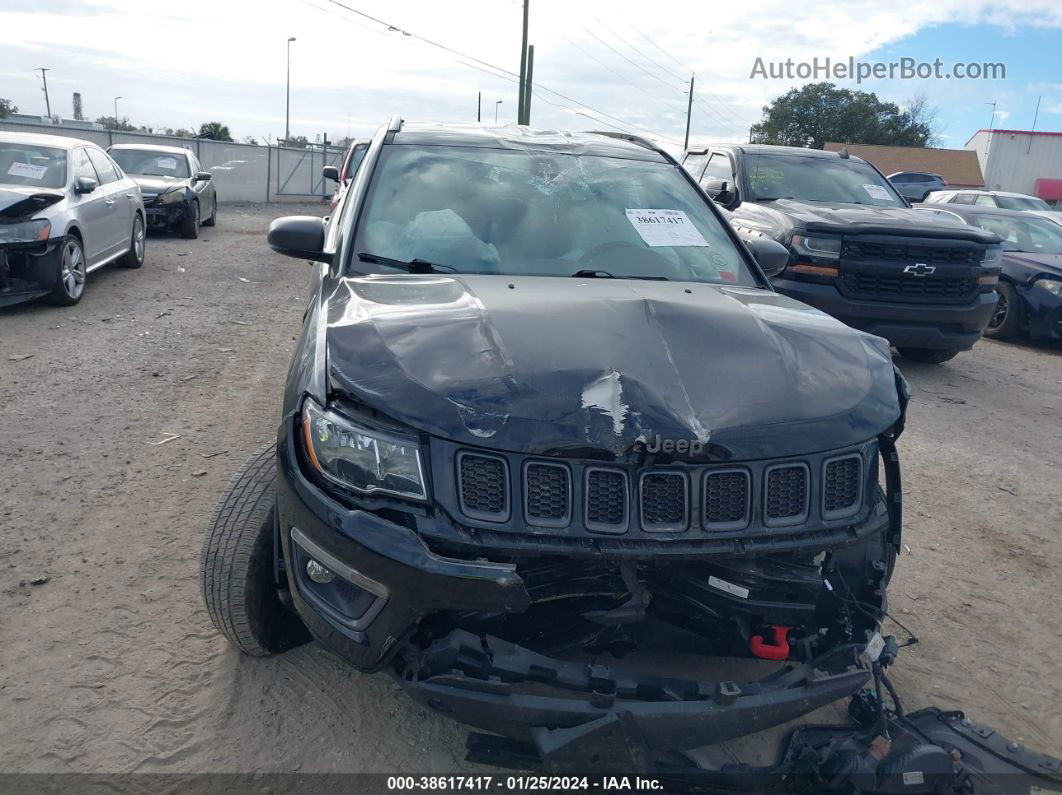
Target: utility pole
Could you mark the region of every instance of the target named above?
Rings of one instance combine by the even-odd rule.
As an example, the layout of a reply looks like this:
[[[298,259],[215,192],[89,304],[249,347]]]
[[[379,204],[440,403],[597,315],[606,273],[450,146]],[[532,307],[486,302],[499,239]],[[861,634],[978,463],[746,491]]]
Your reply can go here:
[[[499,122],[498,121],[498,111],[499,107],[503,102],[503,100],[497,100],[495,104],[495,123]]]
[[[1037,100],[1036,107],[1034,114],[1034,118],[1032,123],[1031,132],[1035,132],[1038,118],[1038,113],[1042,97],[1040,95]],[[1033,136],[1030,134],[1027,149],[1027,156],[1031,151],[1031,147]]]
[[[288,144],[290,137],[290,43],[296,41],[296,37],[289,37],[287,40],[287,71],[286,94],[286,110],[285,133],[285,144]]]
[[[477,122],[481,122],[481,107],[482,91],[477,92]]]
[[[124,97],[118,96],[114,98],[114,125],[117,130],[118,124],[118,101]]]
[[[519,92],[517,110],[517,124],[524,123],[522,117],[525,100],[527,69],[528,32],[529,12],[529,0],[523,0],[523,13],[522,36],[519,82]]]
[[[46,77],[46,72],[51,70],[48,68],[39,68],[34,71],[40,71],[42,75],[43,85],[43,91],[45,96],[47,116],[51,119],[50,105]]]
[[[992,135],[996,111],[996,100],[983,103],[992,107],[992,115],[988,132],[988,138],[986,142],[985,155],[985,162],[982,170],[986,189],[991,190],[991,185],[988,172],[991,164],[989,157],[992,141]]]
[[[688,102],[686,128],[685,135],[684,150],[689,148],[688,147],[691,119],[692,106],[694,86],[694,75],[691,74]]]
[[[524,125],[530,125],[530,110],[531,106],[534,57],[534,45],[529,45],[528,49],[527,64],[527,74],[526,83],[524,91],[523,122]]]

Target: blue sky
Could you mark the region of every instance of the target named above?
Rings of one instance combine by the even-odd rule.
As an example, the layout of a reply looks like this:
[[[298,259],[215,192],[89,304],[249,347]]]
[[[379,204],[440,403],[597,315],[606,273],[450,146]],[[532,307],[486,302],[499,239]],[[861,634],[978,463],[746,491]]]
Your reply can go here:
[[[69,116],[72,91],[81,91],[89,118],[113,114],[113,97],[121,95],[119,114],[151,127],[195,127],[209,119],[227,123],[236,137],[275,138],[284,134],[285,41],[292,35],[292,134],[364,137],[393,114],[443,121],[474,120],[477,91],[483,94],[484,120],[492,120],[496,100],[501,122],[515,117],[521,0],[224,0],[188,0],[167,4],[122,0],[7,0],[0,8],[0,28],[6,32],[0,91],[27,112],[44,113],[37,67],[47,65],[53,108]],[[1062,129],[1062,0],[872,0],[856,3],[833,0],[744,0],[739,4],[709,4],[699,0],[674,0],[650,14],[643,0],[531,0],[531,42],[536,45],[534,125],[564,129],[619,129],[652,134],[672,149],[680,148],[685,126],[687,80],[692,69],[698,75],[693,108],[692,141],[744,140],[765,103],[802,81],[749,79],[755,59],[803,61],[813,57],[887,62],[905,55],[928,61],[1003,61],[1008,68],[1006,81],[895,80],[864,83],[862,87],[898,104],[922,92],[938,108],[942,146],[961,147],[977,128],[987,126],[991,110],[985,103],[997,100],[996,126],[1028,128],[1038,95],[1043,97],[1037,129]],[[460,56],[404,34],[403,30],[455,49]],[[402,30],[391,30],[357,13],[366,13]]]

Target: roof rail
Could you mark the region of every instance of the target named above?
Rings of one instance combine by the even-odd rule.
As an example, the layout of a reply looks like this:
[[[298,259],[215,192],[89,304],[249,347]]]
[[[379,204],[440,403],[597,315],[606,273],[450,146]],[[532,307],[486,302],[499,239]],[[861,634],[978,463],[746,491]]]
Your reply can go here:
[[[651,150],[655,152],[663,152],[663,150],[648,140],[643,137],[623,132],[594,130],[590,134],[596,134],[627,141]]]
[[[395,115],[390,118],[387,129],[388,132],[398,132],[402,129],[403,121],[402,116]]]

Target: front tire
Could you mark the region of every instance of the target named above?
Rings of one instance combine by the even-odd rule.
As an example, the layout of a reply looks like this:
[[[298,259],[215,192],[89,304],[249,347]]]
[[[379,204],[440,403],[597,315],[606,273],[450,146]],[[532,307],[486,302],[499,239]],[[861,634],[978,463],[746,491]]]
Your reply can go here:
[[[242,466],[228,486],[215,512],[213,521],[205,536],[200,559],[200,585],[208,614],[218,631],[244,653],[255,656],[268,656],[307,642],[311,637],[302,622],[281,603],[274,578],[276,445],[272,442],[257,452]]]
[[[125,268],[132,269],[140,268],[143,264],[146,250],[146,233],[143,219],[138,212],[135,217],[131,237],[130,249],[118,260],[118,264]]]
[[[1002,279],[997,285],[998,301],[988,325],[984,331],[984,336],[995,339],[1004,339],[1016,336],[1020,333],[1024,324],[1024,307],[1012,284]]]
[[[901,347],[897,349],[901,355],[910,360],[923,363],[938,364],[948,361],[955,357],[960,351],[949,350]]]
[[[48,303],[59,306],[72,306],[80,301],[84,293],[87,274],[87,265],[81,241],[75,235],[66,235],[55,249],[40,258],[40,265],[44,271],[45,283],[51,282],[53,290],[43,299]]]
[[[198,232],[200,224],[200,210],[198,201],[192,201],[182,219],[181,226],[181,234],[183,238],[190,239],[196,239],[198,236]]]

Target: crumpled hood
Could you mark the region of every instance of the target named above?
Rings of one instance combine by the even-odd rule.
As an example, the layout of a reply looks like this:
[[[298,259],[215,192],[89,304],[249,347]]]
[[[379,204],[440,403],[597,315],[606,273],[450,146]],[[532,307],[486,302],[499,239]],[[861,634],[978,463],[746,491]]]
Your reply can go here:
[[[811,230],[830,231],[841,234],[865,231],[879,231],[898,230],[911,235],[935,237],[944,236],[984,243],[998,242],[994,235],[974,227],[959,226],[953,223],[944,223],[928,213],[906,207],[887,207],[839,203],[808,202],[791,199],[780,199],[764,205],[790,216],[796,226]]]
[[[4,185],[0,187],[0,219],[7,221],[27,220],[44,208],[63,200],[66,196],[61,190],[39,188],[32,186]]]
[[[172,189],[183,187],[188,184],[189,180],[168,176],[129,175],[137,184],[143,193],[152,194],[158,194],[167,192]]]
[[[1062,276],[1062,254],[1045,254],[1029,252],[1003,251],[1003,272],[1022,281],[1043,273]]]
[[[417,429],[452,440],[503,450],[548,454],[564,451],[618,457],[656,438],[702,442],[710,458],[755,458],[813,452],[866,441],[890,426],[900,415],[892,363],[886,341],[851,329],[818,311],[768,290],[676,282],[500,276],[399,275],[344,279],[328,299],[326,339],[329,386]]]

